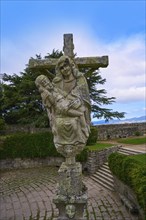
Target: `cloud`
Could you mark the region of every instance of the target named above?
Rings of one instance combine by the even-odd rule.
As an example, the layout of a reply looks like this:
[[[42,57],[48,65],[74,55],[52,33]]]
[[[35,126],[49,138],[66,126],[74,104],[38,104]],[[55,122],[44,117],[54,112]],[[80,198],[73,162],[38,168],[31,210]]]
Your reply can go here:
[[[130,101],[132,102],[145,100],[145,87],[129,87],[131,88],[120,89],[116,88],[112,89],[108,92],[109,96],[116,96],[117,103],[118,102],[125,102],[125,103]]]
[[[145,84],[145,39],[143,34],[138,34],[125,38],[118,39],[113,42],[108,42],[104,39],[100,39],[96,36],[93,33],[89,28],[73,26],[69,26],[63,26],[57,29],[55,28],[50,31],[42,30],[35,30],[20,38],[16,40],[10,40],[5,39],[5,40],[2,44],[1,52],[2,50],[1,73],[5,72],[10,74],[15,73],[17,74],[25,68],[28,61],[30,57],[34,57],[36,53],[37,54],[41,53],[44,57],[47,53],[51,53],[54,48],[57,49],[62,50],[63,46],[63,33],[74,33],[74,45],[75,47],[74,52],[77,53],[77,56],[98,56],[109,55],[109,66],[106,68],[102,68],[100,69],[102,77],[106,79],[106,84],[102,86],[107,90],[109,96],[116,96],[116,101],[124,103],[124,102],[133,101],[144,100]]]

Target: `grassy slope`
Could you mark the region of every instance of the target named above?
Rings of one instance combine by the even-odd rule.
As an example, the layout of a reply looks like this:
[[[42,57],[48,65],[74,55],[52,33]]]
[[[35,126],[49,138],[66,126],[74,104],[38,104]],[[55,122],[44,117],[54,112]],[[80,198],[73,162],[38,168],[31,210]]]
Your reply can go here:
[[[134,138],[136,137],[132,138],[134,137],[130,138],[120,139],[117,140],[119,144],[120,143],[128,144],[137,145],[146,144],[146,137],[140,137]]]
[[[113,144],[105,143],[96,143],[96,144],[89,146],[86,147],[90,150],[95,150],[99,151],[109,147],[115,146]]]

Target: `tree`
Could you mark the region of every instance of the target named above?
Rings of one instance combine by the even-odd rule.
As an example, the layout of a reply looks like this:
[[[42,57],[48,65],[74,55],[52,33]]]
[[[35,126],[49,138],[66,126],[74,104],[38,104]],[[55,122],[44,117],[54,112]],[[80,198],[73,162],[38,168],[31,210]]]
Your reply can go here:
[[[101,75],[99,70],[96,70],[91,68],[81,69],[81,72],[84,72],[86,77],[89,88],[90,94],[90,98],[92,102],[92,109],[93,117],[95,117],[99,119],[103,117],[106,120],[104,121],[108,121],[112,119],[117,118],[119,119],[124,118],[125,113],[123,112],[114,111],[111,109],[102,107],[102,106],[109,105],[110,105],[115,102],[116,97],[107,97],[106,94],[107,93],[105,89],[97,89],[98,87],[98,85],[103,85],[106,81],[106,79],[102,79]]]
[[[49,70],[53,73],[51,74],[45,69],[32,69],[26,68],[23,73],[22,71],[19,76],[15,74],[11,75],[4,74],[3,81],[4,82],[2,86],[3,88],[2,103],[0,111],[1,111],[0,115],[4,118],[6,123],[11,124],[32,124],[37,127],[45,127],[49,126],[48,118],[46,112],[42,103],[41,97],[35,85],[35,80],[38,75],[43,74],[47,76],[52,80],[55,75],[55,69]],[[124,113],[115,112],[110,109],[104,108],[103,109],[102,105],[107,105],[111,104],[116,101],[114,96],[110,98],[106,97],[106,92],[103,88],[99,90],[95,88],[97,84],[103,84],[107,81],[102,78],[98,70],[91,69],[87,68],[85,69],[81,69],[81,72],[84,72],[89,86],[90,93],[90,97],[92,101],[92,111],[95,117],[99,118],[103,117],[107,120],[114,118],[124,118]],[[53,50],[51,54],[47,54],[44,59],[51,58],[59,58],[63,53],[57,50],[57,51]],[[36,55],[37,59],[42,59],[40,55]]]

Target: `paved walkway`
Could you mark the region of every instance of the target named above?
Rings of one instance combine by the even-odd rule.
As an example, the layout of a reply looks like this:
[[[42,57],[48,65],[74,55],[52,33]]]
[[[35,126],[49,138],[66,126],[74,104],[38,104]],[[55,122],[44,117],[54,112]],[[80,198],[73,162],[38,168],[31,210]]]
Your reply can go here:
[[[55,191],[56,184],[58,177],[57,168],[53,167],[45,167],[41,168],[32,168],[20,170],[4,171],[1,173],[0,188],[0,220],[51,220],[58,215],[58,211],[52,201]],[[122,204],[120,200],[117,198],[115,193],[107,190],[103,188],[93,181],[88,176],[83,177],[84,182],[88,188],[88,203],[87,212],[88,220],[135,220],[139,219],[135,216],[132,216]]]

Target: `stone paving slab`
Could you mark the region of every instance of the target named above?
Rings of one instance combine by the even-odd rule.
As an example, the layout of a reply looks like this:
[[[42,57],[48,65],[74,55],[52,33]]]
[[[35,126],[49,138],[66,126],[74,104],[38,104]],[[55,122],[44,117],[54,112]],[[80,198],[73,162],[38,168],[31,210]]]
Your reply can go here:
[[[57,219],[58,211],[52,201],[55,193],[56,184],[58,179],[58,168],[54,167],[40,167],[40,168],[18,169],[20,170],[5,171],[1,172],[0,189],[0,220],[53,220]],[[138,220],[138,217],[131,215],[126,208],[122,205],[121,201],[117,198],[115,193],[107,190],[103,188],[92,180],[91,180],[89,176],[84,176],[83,180],[85,184],[88,188],[88,203],[86,213],[88,220]]]

